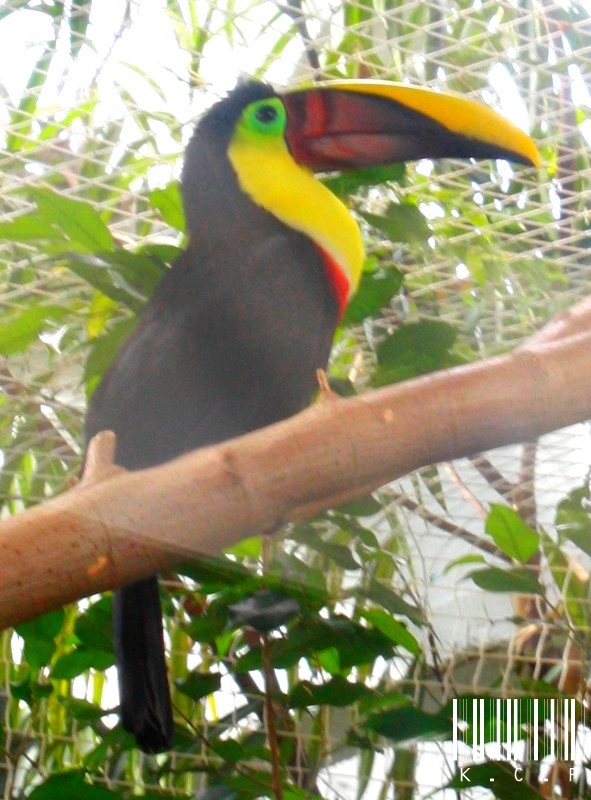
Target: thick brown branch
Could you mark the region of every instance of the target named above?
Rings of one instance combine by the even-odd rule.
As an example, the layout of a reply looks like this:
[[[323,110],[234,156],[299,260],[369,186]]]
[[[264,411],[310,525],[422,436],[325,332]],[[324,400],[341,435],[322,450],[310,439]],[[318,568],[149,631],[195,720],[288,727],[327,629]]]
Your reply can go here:
[[[591,307],[588,300],[560,324],[559,336],[538,336],[532,343],[508,355],[424,377],[355,398],[317,404],[292,419],[220,445],[199,450],[160,467],[131,473],[110,474],[108,453],[91,473],[95,478],[53,500],[0,524],[0,627],[15,624],[79,597],[121,585],[174,565],[195,554],[215,554],[245,536],[272,530],[289,520],[298,520],[353,498],[424,465],[450,460],[502,445],[530,440],[544,433],[591,417],[591,325],[579,333]]]

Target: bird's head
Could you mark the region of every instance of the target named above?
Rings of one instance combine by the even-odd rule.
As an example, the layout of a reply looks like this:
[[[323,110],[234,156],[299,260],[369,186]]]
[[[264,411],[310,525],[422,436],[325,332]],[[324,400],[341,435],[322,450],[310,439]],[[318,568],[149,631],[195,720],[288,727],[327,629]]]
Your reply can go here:
[[[309,236],[341,272],[347,284],[342,303],[346,303],[358,285],[364,257],[359,231],[345,206],[316,179],[313,173],[335,170],[343,171],[422,158],[483,158],[506,159],[539,167],[541,157],[529,136],[487,106],[462,97],[381,81],[351,80],[325,83],[278,93],[266,85],[252,81],[243,83],[206,113],[196,129],[202,138],[226,154],[242,191],[254,202],[289,226]]]

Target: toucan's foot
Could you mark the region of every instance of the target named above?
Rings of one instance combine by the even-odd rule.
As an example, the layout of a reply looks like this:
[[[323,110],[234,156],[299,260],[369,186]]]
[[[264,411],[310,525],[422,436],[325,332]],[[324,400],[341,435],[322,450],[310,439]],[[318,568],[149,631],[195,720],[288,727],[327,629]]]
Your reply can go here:
[[[331,388],[326,373],[323,369],[317,369],[316,372],[317,381],[320,389],[319,398],[320,402],[329,401],[334,401],[339,399],[339,396]]]
[[[89,442],[86,451],[86,457],[82,476],[78,487],[82,488],[86,485],[97,483],[126,470],[115,463],[116,439],[115,432],[108,430],[98,432]]]

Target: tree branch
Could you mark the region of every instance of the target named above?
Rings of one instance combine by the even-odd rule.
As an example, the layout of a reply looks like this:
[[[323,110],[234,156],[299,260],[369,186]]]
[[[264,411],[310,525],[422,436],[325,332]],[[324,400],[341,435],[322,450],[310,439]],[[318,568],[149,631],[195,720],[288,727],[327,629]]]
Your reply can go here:
[[[286,522],[304,519],[323,509],[349,501],[422,466],[457,458],[503,445],[530,440],[548,432],[591,417],[591,297],[511,354],[426,376],[354,398],[315,405],[291,419],[216,446],[201,449],[159,467],[133,472],[120,472],[109,467],[111,442],[107,436],[104,452],[90,468],[90,476],[75,489],[0,524],[0,627],[13,625],[75,599],[121,585],[173,566],[198,554],[216,554],[245,536],[272,531]]]

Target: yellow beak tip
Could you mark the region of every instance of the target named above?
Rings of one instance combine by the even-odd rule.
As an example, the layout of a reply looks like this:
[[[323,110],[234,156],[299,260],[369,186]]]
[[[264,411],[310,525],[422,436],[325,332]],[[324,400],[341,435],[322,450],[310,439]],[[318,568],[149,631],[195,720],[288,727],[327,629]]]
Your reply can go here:
[[[531,159],[532,159],[532,164],[536,169],[540,170],[543,166],[543,162],[539,151],[535,145],[534,146],[533,151]]]

